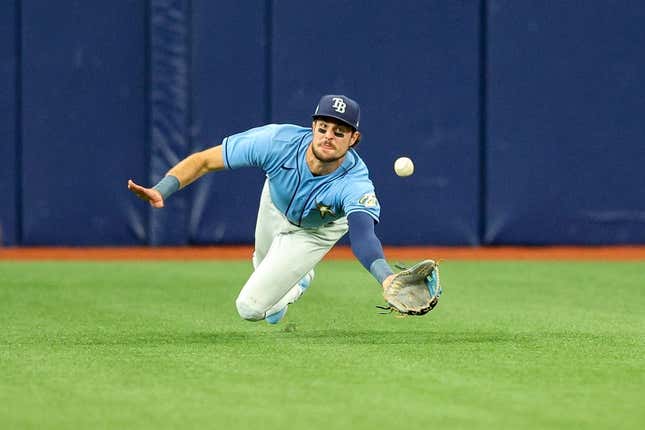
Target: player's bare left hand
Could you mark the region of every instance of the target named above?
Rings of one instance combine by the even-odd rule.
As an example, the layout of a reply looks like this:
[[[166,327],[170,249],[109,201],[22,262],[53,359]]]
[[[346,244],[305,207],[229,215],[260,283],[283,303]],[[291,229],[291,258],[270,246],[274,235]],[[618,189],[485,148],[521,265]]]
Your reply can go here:
[[[162,196],[160,192],[152,188],[146,188],[135,183],[130,179],[128,181],[128,189],[134,193],[135,195],[143,200],[148,201],[152,207],[159,208],[164,207],[164,201]]]

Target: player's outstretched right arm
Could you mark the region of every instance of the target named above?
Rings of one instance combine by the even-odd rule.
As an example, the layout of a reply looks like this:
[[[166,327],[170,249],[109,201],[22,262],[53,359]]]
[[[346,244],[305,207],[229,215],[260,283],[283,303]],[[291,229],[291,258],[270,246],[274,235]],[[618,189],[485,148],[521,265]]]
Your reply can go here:
[[[222,147],[219,145],[208,149],[192,154],[181,161],[169,170],[164,178],[152,188],[146,188],[137,184],[130,179],[128,182],[128,189],[140,198],[149,202],[152,207],[161,208],[164,206],[164,200],[173,193],[193,182],[205,174],[213,171],[222,170],[224,167],[224,162],[222,154]]]
[[[219,145],[214,147],[192,154],[181,161],[166,173],[167,176],[173,176],[177,178],[180,184],[180,189],[190,184],[205,174],[214,171],[221,170],[225,167],[222,152],[222,146]]]

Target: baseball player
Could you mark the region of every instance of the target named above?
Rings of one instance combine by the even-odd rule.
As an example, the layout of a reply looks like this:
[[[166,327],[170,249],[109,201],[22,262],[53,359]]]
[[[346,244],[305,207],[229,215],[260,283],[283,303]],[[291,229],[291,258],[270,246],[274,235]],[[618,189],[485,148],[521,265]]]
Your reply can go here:
[[[244,319],[253,321],[264,320],[271,324],[279,323],[290,305],[300,298],[314,278],[314,267],[349,229],[352,250],[360,262],[385,289],[395,276],[384,256],[382,246],[374,231],[374,226],[379,220],[380,208],[366,165],[354,149],[362,136],[359,130],[360,108],[357,102],[343,95],[323,95],[315,109],[311,128],[292,125],[270,124],[225,137],[221,144],[189,156],[170,169],[162,180],[152,188],[145,188],[129,180],[127,188],[156,208],[161,208],[169,196],[209,172],[251,166],[261,168],[267,175],[261,195],[255,231],[254,270],[236,299],[237,312]]]

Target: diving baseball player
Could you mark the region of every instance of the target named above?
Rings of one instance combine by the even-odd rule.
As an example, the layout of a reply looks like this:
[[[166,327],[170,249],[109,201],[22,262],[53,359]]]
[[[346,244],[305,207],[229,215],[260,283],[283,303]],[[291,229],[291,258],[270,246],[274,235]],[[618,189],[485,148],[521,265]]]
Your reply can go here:
[[[366,165],[354,149],[361,136],[359,131],[360,109],[357,102],[343,95],[325,95],[320,100],[313,115],[312,127],[270,124],[224,138],[221,144],[189,156],[170,169],[165,177],[153,188],[145,188],[129,180],[128,189],[158,209],[169,196],[209,172],[251,166],[261,168],[267,175],[261,195],[255,231],[254,271],[243,287],[236,301],[237,311],[242,318],[253,321],[264,320],[273,325],[283,319],[289,304],[294,302],[306,291],[313,279],[315,266],[349,229],[352,251],[361,263],[386,290],[396,276],[384,258],[382,246],[374,231],[374,224],[379,221],[380,208]],[[435,263],[427,259],[415,272],[431,279]],[[400,311],[392,299],[387,307]]]

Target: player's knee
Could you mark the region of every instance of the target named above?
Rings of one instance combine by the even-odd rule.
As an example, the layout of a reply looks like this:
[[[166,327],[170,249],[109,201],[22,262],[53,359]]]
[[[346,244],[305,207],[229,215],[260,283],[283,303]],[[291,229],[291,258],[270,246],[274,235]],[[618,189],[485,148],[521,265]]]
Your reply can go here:
[[[265,316],[265,310],[260,308],[254,303],[245,298],[238,297],[236,301],[236,305],[238,313],[242,319],[253,321],[263,320]]]

